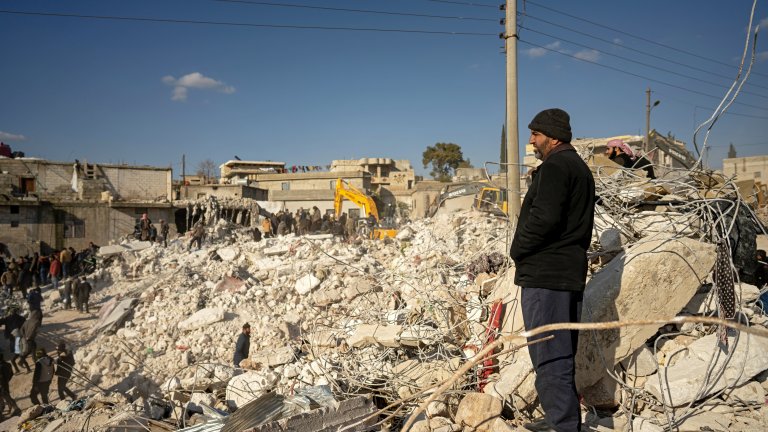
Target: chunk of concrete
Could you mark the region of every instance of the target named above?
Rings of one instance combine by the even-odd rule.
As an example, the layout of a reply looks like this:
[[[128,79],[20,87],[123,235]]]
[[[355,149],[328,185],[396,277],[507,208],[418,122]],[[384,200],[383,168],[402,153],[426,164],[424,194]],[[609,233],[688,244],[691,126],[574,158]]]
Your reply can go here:
[[[729,336],[727,350],[719,344],[716,333],[701,338],[689,345],[683,359],[678,360],[676,364],[659,370],[664,386],[663,390],[659,386],[659,379],[649,379],[643,387],[660,400],[663,391],[667,404],[677,407],[684,405],[729,387],[743,385],[759,373],[768,369],[768,338],[747,335]],[[705,387],[701,385],[707,378],[711,379]]]
[[[204,327],[217,322],[223,321],[225,316],[225,311],[220,308],[205,308],[196,312],[188,318],[178,323],[178,328],[181,330],[193,330]]]
[[[311,274],[307,274],[296,281],[295,285],[295,289],[297,293],[301,295],[305,295],[312,291],[315,288],[320,285],[321,281],[320,279]]]
[[[535,387],[535,375],[527,346],[519,350],[499,372],[497,380],[491,382],[484,388],[484,392],[492,395],[502,400],[511,400],[516,409],[522,410],[535,403],[537,397],[537,393]]]
[[[765,404],[765,399],[766,393],[762,386],[757,381],[751,381],[743,385],[730,390],[725,393],[725,400],[729,403],[759,404],[761,405]]]
[[[247,371],[230,379],[227,385],[226,392],[226,396],[227,404],[233,408],[241,407],[253,400],[265,394],[272,389],[277,381],[277,376],[271,372],[263,372]]]
[[[226,262],[232,261],[237,258],[240,254],[240,249],[236,247],[227,246],[229,247],[218,248],[216,252],[221,259]]]
[[[264,365],[272,367],[293,362],[296,358],[294,349],[289,346],[275,348],[275,349],[259,351],[251,356],[252,361]]]
[[[658,240],[635,244],[629,251],[618,256],[592,277],[585,288],[582,316],[584,322],[624,321],[662,319],[674,316],[687,304],[714,265],[716,246],[685,238],[674,239]],[[582,389],[590,386],[606,375],[603,364],[610,368],[636,351],[661,326],[630,326],[614,330],[581,332],[577,354],[577,388]]]
[[[652,352],[646,345],[641,345],[632,355],[621,362],[624,368],[628,374],[636,377],[643,376],[648,376],[656,373],[658,369],[657,362]]]
[[[399,339],[403,328],[401,325],[389,325],[365,324],[360,324],[357,328],[352,336],[347,339],[347,343],[354,348],[360,348],[373,345],[380,345],[388,347],[400,347]]]
[[[373,290],[373,285],[368,281],[364,279],[360,278],[361,279],[356,279],[345,288],[343,293],[344,297],[348,300],[352,300],[360,295],[367,294]]]
[[[503,406],[501,400],[488,394],[482,393],[468,393],[460,402],[456,414],[456,423],[477,432],[489,432],[493,423],[501,414]]]
[[[317,291],[312,294],[312,299],[315,305],[322,307],[337,303],[341,301],[343,297],[342,292],[338,289],[326,289]]]
[[[599,380],[594,384],[581,390],[581,394],[584,400],[585,404],[596,408],[609,410],[618,406],[621,400],[621,388],[617,382],[611,377],[606,375]]]

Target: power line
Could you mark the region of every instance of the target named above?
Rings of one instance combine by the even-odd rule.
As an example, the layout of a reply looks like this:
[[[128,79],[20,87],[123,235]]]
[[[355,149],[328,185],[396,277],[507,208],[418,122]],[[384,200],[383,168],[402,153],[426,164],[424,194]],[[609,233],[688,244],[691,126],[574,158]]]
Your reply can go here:
[[[237,3],[261,6],[281,7],[311,9],[344,12],[362,13],[416,17],[428,18],[449,19],[475,21],[485,21],[498,22],[498,19],[474,17],[451,16],[398,12],[380,11],[376,10],[356,9],[330,7],[293,4],[268,2],[249,0],[212,0],[223,3]]]
[[[227,26],[286,29],[317,30],[371,32],[400,33],[441,35],[464,36],[497,36],[497,33],[463,32],[435,31],[422,30],[375,28],[349,27],[321,26],[287,25],[210,21],[155,18],[139,17],[132,17],[105,15],[90,15],[61,13],[0,10],[0,14],[10,14],[36,16],[91,19],[121,21],[148,22],[182,24],[193,24]]]
[[[639,61],[626,57],[611,53],[586,45],[576,42],[560,38],[556,36],[535,30],[527,27],[520,26],[528,31],[559,40],[563,40],[568,43],[584,48],[592,50],[606,55],[611,56],[630,62],[672,74],[689,79],[697,81],[714,86],[722,88],[729,88],[729,86],[679,73],[674,71]],[[742,93],[749,94],[768,99],[768,96],[757,93],[742,90]]]
[[[678,61],[660,56],[649,52],[619,44],[609,40],[604,39],[582,31],[578,30],[528,14],[524,16],[540,22],[541,22],[593,39],[615,46],[645,55],[654,58],[681,66],[694,70],[733,81],[734,77],[721,74],[703,69]],[[748,85],[768,90],[768,87],[749,82]]]
[[[494,8],[498,9],[499,5],[486,4],[482,3],[469,2],[450,0],[424,0],[427,1],[439,3],[453,4],[469,6],[480,7],[490,8]]]
[[[528,45],[539,48],[565,56],[581,61],[599,66],[625,74],[660,84],[692,93],[720,100],[722,99],[722,97],[713,95],[674,84],[651,78],[615,67],[592,61],[553,49],[520,39],[519,41]],[[749,104],[741,102],[733,102],[736,104],[760,110],[768,110],[768,108]]]
[[[733,67],[733,65],[719,60],[703,56],[649,39],[642,36],[637,35],[603,24],[599,23],[561,11],[529,0],[526,0],[527,3],[556,13],[600,27],[606,29],[631,37],[665,48],[718,64]],[[755,72],[751,72],[757,75],[768,77],[768,75]]]

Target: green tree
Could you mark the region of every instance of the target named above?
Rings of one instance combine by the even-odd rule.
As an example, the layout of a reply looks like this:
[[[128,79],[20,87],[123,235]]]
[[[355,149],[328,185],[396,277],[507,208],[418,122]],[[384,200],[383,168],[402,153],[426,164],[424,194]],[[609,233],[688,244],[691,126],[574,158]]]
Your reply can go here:
[[[425,169],[430,165],[432,166],[431,174],[434,179],[442,182],[446,182],[450,181],[456,169],[460,167],[472,167],[468,160],[464,160],[462,151],[459,145],[452,143],[437,143],[433,146],[428,146],[424,152],[422,162]]]

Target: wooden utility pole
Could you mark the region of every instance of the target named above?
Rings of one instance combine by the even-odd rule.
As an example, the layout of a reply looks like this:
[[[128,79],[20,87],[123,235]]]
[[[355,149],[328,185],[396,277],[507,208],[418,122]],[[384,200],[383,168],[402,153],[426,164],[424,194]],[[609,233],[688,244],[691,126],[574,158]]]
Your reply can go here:
[[[521,201],[520,180],[519,149],[518,114],[517,58],[516,9],[516,0],[507,0],[506,4],[505,33],[506,61],[506,141],[508,169],[507,168],[508,209],[510,221],[515,224],[520,212]]]

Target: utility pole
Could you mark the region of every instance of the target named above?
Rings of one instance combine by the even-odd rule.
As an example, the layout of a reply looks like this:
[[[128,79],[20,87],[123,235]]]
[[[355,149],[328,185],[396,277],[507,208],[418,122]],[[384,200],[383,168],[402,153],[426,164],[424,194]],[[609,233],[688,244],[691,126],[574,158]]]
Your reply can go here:
[[[508,166],[507,173],[508,199],[508,211],[510,220],[515,225],[520,212],[521,202],[519,152],[518,107],[517,64],[516,4],[516,0],[506,0],[505,30],[506,66],[506,151]]]
[[[650,122],[651,100],[651,89],[647,87],[646,94],[646,133],[644,149],[644,153],[647,154],[650,149]]]
[[[182,185],[184,192],[184,197],[186,200],[187,196],[187,192],[185,174],[185,154],[182,154]]]

